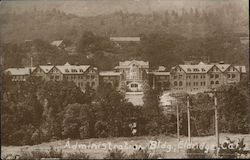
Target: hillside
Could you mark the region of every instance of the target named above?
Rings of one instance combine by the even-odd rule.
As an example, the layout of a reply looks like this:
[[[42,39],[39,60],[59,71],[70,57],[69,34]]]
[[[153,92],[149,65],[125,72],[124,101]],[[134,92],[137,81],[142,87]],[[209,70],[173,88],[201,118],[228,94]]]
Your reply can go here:
[[[196,37],[204,37],[215,32],[247,32],[248,25],[247,10],[245,6],[231,3],[220,3],[220,5],[207,7],[198,6],[197,8],[188,5],[184,8],[177,8],[172,4],[173,8],[167,6],[165,10],[163,6],[159,12],[150,8],[151,12],[142,12],[141,9],[137,11],[129,11],[125,9],[119,9],[108,12],[103,9],[100,11],[96,9],[99,13],[104,13],[97,15],[91,14],[87,16],[82,16],[71,14],[68,10],[61,7],[57,9],[47,7],[33,8],[22,11],[12,9],[8,6],[2,5],[3,10],[0,13],[0,23],[1,41],[6,42],[22,42],[25,40],[35,39],[39,38],[48,41],[52,41],[58,39],[69,39],[73,41],[77,41],[84,31],[92,31],[98,35],[113,36],[137,36],[141,34],[158,33],[169,33],[181,35],[189,38]],[[154,8],[158,5],[148,4]],[[94,11],[93,6],[91,11]],[[129,3],[126,5],[131,6]]]

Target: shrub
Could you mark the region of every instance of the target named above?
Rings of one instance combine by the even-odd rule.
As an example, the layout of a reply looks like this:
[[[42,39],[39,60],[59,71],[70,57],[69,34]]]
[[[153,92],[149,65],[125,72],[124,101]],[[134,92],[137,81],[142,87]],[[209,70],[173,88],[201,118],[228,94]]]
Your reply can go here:
[[[158,134],[159,132],[159,126],[157,122],[153,121],[149,122],[146,126],[147,127],[145,127],[148,132],[149,135],[153,135],[153,136]]]
[[[49,151],[49,152],[37,150],[29,152],[22,151],[21,154],[20,159],[34,159],[49,158],[61,158],[63,157],[62,150],[59,151],[55,150],[52,146]]]
[[[111,150],[109,150],[109,151],[105,157],[103,158],[106,159],[127,159],[127,155],[125,153],[120,150],[116,148],[117,149]]]
[[[205,147],[201,147],[199,143],[198,145],[195,145],[194,148],[190,148],[186,150],[187,157],[191,159],[199,159],[212,158],[210,154],[206,152],[206,151]]]
[[[83,152],[77,152],[73,153],[68,153],[66,157],[64,158],[69,159],[90,159],[88,154]]]
[[[160,158],[160,155],[155,155],[157,154],[151,155],[148,150],[149,149],[142,150],[144,149],[141,149],[134,151],[134,153],[132,153],[129,157],[129,159],[156,159]]]
[[[244,143],[244,138],[238,140],[240,141],[236,144],[234,140],[231,140],[231,139],[227,137],[227,141],[225,142],[221,145],[220,144],[219,151],[219,157],[224,158],[232,159],[235,158],[241,158],[241,156],[249,154],[249,151],[245,150],[246,145]]]

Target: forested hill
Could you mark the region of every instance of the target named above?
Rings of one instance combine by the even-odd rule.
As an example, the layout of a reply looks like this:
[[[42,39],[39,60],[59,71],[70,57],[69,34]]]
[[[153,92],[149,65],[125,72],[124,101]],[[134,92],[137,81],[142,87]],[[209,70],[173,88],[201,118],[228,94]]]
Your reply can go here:
[[[226,4],[211,8],[188,8],[188,7],[177,10],[162,10],[158,12],[155,11],[151,13],[134,13],[123,11],[117,11],[112,13],[96,16],[82,17],[67,13],[54,9],[46,10],[30,9],[24,12],[10,12],[4,11],[0,12],[0,21],[1,41],[6,42],[23,42],[24,40],[41,39],[48,41],[52,41],[58,39],[68,39],[77,42],[84,31],[91,31],[98,35],[107,36],[137,36],[141,34],[158,33],[166,33],[177,34],[188,38],[197,37],[204,37],[208,35],[212,35],[218,32],[247,32],[248,26],[247,11],[244,6],[227,3]]]

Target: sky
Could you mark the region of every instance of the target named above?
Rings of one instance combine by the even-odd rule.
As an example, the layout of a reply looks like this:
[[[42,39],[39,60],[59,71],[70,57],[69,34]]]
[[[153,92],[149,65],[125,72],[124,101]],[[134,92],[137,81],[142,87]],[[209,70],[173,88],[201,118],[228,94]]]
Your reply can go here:
[[[112,13],[121,10],[125,12],[136,13],[150,13],[156,11],[162,11],[167,9],[170,10],[179,10],[183,8],[196,8],[200,9],[207,8],[212,8],[222,4],[228,3],[232,3],[239,4],[245,6],[248,10],[248,0],[2,0],[0,8],[3,11],[16,11],[14,12],[27,11],[36,8],[36,9],[47,10],[51,9],[56,8],[62,11],[80,16],[93,16]]]

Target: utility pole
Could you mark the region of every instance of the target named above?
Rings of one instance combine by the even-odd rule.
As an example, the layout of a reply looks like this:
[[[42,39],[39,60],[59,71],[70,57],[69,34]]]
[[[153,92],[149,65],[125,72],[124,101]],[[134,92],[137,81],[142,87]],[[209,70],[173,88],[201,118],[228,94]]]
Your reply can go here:
[[[188,142],[191,143],[191,132],[190,119],[190,109],[189,96],[187,96],[187,111],[188,125]]]
[[[179,142],[180,140],[180,133],[179,129],[180,125],[179,118],[179,109],[178,102],[176,108],[177,106],[177,114],[176,112],[177,116],[177,136]]]
[[[215,89],[212,91],[208,91],[204,93],[211,93],[213,94],[214,102],[214,107],[215,113],[214,111],[215,115],[215,128],[216,144],[216,156],[219,157],[219,143],[220,145],[219,140],[219,124],[218,120],[219,122],[218,117],[218,108],[217,97],[217,93],[221,92],[222,91],[218,91]]]
[[[216,90],[215,88],[214,98],[215,112],[215,125],[216,139],[216,147],[217,145],[216,154],[218,158],[219,156],[219,137],[218,122],[218,114],[217,99]]]

